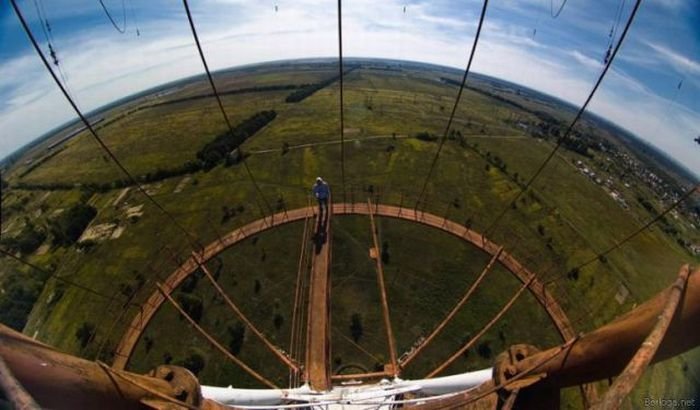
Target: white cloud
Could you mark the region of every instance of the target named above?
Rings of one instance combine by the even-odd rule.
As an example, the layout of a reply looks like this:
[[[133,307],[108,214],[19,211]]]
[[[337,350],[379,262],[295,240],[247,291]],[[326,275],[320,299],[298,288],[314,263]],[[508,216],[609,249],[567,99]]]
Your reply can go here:
[[[426,3],[416,5],[412,5],[407,7],[408,16],[415,22],[420,25],[422,23],[458,30],[464,30],[471,27],[475,27],[475,23],[471,20],[465,20],[449,16],[438,16],[430,12],[430,5]],[[395,10],[402,10],[401,2],[395,2]],[[379,14],[377,17],[381,17]]]
[[[166,19],[149,21],[141,26],[142,37],[117,35],[107,26],[60,39],[61,62],[70,79],[71,87],[83,109],[91,109],[146,88],[202,72],[202,67],[182,10]],[[192,10],[210,67],[216,69],[264,61],[306,57],[337,56],[336,2],[326,0],[279,1],[276,13],[271,3],[234,0],[207,0]],[[404,16],[403,1],[347,0],[343,16],[345,56],[381,57],[422,61],[462,68],[466,65],[476,26],[476,19],[462,16],[479,13],[476,5],[458,15],[441,15],[427,3],[409,5]],[[590,56],[595,50],[582,48],[578,40],[572,39],[570,44],[551,46],[529,36],[532,29],[492,18],[487,19],[475,57],[473,70],[538,89],[578,105],[586,98],[601,68],[601,62]],[[648,139],[682,161],[691,162],[692,138],[685,142],[688,134],[698,132],[699,114],[677,105],[671,105],[627,73],[612,69],[590,108]],[[0,127],[4,134],[0,141],[0,156],[6,154],[51,128],[72,118],[73,114],[34,55],[26,53],[0,64],[0,93],[5,98],[0,107]],[[699,74],[700,64],[656,43],[647,43],[653,50],[689,73]],[[235,10],[236,24],[231,24],[229,17]]]
[[[651,42],[645,42],[649,47],[656,52],[659,57],[660,58],[665,61],[679,73],[694,75],[692,74],[700,74],[700,62],[685,56],[669,48],[659,44]]]
[[[663,147],[665,151],[671,153],[675,159],[683,163],[698,174],[697,161],[697,151],[692,140],[700,130],[700,114],[691,111],[670,101],[652,94],[638,94],[636,98],[630,98],[604,90],[598,98],[592,102],[591,108],[595,113],[603,114],[611,120],[624,126],[632,132],[657,146]]]
[[[693,7],[693,3],[686,0],[645,0],[655,6],[667,9],[674,12],[679,12],[687,7]]]
[[[603,65],[600,61],[593,58],[589,57],[577,50],[573,50],[566,53],[575,59],[575,60],[587,68],[593,70],[598,70],[598,71],[602,69]]]

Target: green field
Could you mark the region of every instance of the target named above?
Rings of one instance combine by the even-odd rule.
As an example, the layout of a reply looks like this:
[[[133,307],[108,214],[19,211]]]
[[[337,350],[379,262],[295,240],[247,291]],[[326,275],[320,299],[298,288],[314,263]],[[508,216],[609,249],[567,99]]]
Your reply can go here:
[[[475,279],[489,259],[483,252],[444,233],[426,229],[411,222],[380,219],[382,241],[388,243],[390,258],[385,268],[388,298],[391,302],[392,322],[399,352],[406,352],[419,337],[427,335]],[[352,364],[369,371],[387,360],[388,354],[374,263],[367,255],[371,240],[368,217],[337,217],[334,221],[334,253],[332,287],[332,353],[335,369]],[[278,345],[286,348],[289,343],[293,294],[297,271],[294,261],[298,258],[303,223],[297,222],[246,240],[223,254],[209,265],[210,270],[220,272],[218,282],[260,330]],[[209,383],[221,384],[234,379],[252,388],[257,384],[233,364],[218,359],[219,352],[207,345],[196,333],[184,340],[179,337],[182,330],[172,322],[184,323],[172,307],[166,305],[159,312],[146,336],[141,342],[132,361],[134,370],[144,371],[160,363],[166,354],[176,358],[185,358],[192,350],[200,350],[207,358],[207,364],[200,376]],[[446,353],[457,348],[473,332],[485,324],[490,316],[496,313],[521,283],[500,267],[495,269],[472,299],[418,360],[407,369],[405,377],[422,377],[447,357]],[[495,354],[516,341],[548,345],[557,343],[558,337],[550,321],[531,295],[526,294],[509,315],[485,337],[483,343]],[[231,340],[228,330],[238,321],[205,278],[200,278],[193,290],[178,291],[194,295],[204,301],[204,313],[200,324],[226,343]],[[285,369],[252,334],[247,334],[239,357],[281,385],[286,385]],[[492,356],[481,356],[471,350],[468,356],[446,372],[489,367]],[[352,342],[350,326],[354,314],[360,314],[363,331],[357,343]],[[273,318],[279,314],[284,319],[278,329]],[[521,314],[532,318],[526,323],[516,319]],[[177,339],[178,344],[162,342]],[[152,345],[147,351],[145,340]]]
[[[593,330],[669,285],[683,262],[700,263],[673,236],[655,226],[601,260],[582,268],[575,279],[566,273],[615,243],[654,216],[635,199],[646,198],[659,210],[662,204],[644,184],[618,188],[630,206],[626,211],[599,185],[583,175],[574,165],[579,159],[604,175],[605,158],[596,153],[592,159],[562,148],[531,187],[494,227],[493,223],[553,148],[552,140],[532,138],[532,129],[517,125],[538,122],[531,110],[520,109],[468,88],[461,99],[453,127],[463,137],[446,140],[420,207],[482,232],[491,227],[487,235],[543,278],[563,278],[549,287],[580,331]],[[296,103],[285,103],[289,91],[265,91],[223,95],[223,102],[233,125],[262,110],[276,110],[277,117],[243,144],[249,166],[266,198],[260,199],[240,163],[151,182],[145,189],[188,231],[204,244],[264,214],[267,202],[276,209],[306,206],[310,184],[318,174],[331,182],[335,200],[376,201],[413,207],[439,142],[415,138],[422,131],[441,137],[458,88],[439,80],[448,74],[415,68],[387,72],[363,65],[345,76],[344,188],[341,181],[337,82]],[[119,238],[99,240],[89,248],[50,246],[51,235],[40,249],[24,257],[64,277],[120,299],[114,303],[54,280],[36,279],[31,291],[40,293],[23,331],[58,348],[90,358],[111,359],[110,353],[136,309],[120,314],[127,297],[140,304],[192,249],[181,230],[133,187],[125,193],[121,189],[87,190],[85,183],[105,184],[124,178],[85,132],[65,143],[65,148],[20,178],[24,164],[7,174],[10,185],[1,205],[9,210],[3,235],[16,235],[30,221],[41,228],[76,203],[88,203],[99,211],[90,226],[112,223],[124,229]],[[392,321],[400,353],[406,350],[450,309],[489,259],[480,251],[443,233],[407,222],[380,219],[381,240],[388,242],[391,258],[386,270]],[[205,83],[197,82],[163,96],[143,99],[142,108],[99,129],[107,144],[135,177],[194,160],[199,149],[225,130],[224,122],[213,98],[181,99],[209,93]],[[334,220],[332,283],[333,367],[352,364],[369,370],[388,358],[374,267],[367,255],[371,241],[368,218],[340,216]],[[290,317],[303,224],[295,223],[261,234],[222,253],[210,268],[221,269],[220,283],[264,333],[285,349],[289,345]],[[164,362],[166,356],[179,363],[195,351],[207,359],[200,378],[206,384],[257,386],[253,381],[206,344],[168,305],[161,309],[140,342],[130,366],[141,372]],[[519,282],[499,267],[438,339],[408,368],[404,377],[422,377],[488,321],[517,289]],[[512,343],[531,343],[544,348],[560,342],[547,316],[528,293],[484,338],[494,356]],[[700,353],[696,350],[652,368],[635,392],[639,397],[687,394],[700,381]],[[308,65],[218,74],[221,92],[263,85],[309,84],[336,74],[332,67]],[[188,293],[204,301],[202,325],[226,342],[237,321],[203,278]],[[287,385],[285,369],[247,332],[239,357],[283,385]],[[38,273],[5,259],[0,270],[0,281],[23,280]],[[492,357],[472,351],[445,373],[487,367]],[[700,235],[682,214],[668,222],[685,239],[698,242]],[[360,314],[364,330],[358,346],[348,341],[352,314]],[[85,323],[94,325],[94,336],[83,346],[75,334]],[[550,105],[541,109],[562,120],[571,117],[570,112]],[[129,208],[143,205],[141,217],[129,217]],[[539,104],[523,98],[517,102],[527,107]],[[51,189],[50,184],[70,184],[66,189]],[[224,207],[238,211],[224,219]],[[273,322],[276,314],[284,319],[279,327]],[[629,296],[616,300],[624,288]]]

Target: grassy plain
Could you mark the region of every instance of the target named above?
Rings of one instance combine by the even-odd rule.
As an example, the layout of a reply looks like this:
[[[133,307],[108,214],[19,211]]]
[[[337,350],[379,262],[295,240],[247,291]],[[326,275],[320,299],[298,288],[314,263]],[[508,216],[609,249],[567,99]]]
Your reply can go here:
[[[562,149],[531,188],[496,226],[491,225],[553,148],[552,143],[534,138],[514,121],[537,121],[530,112],[518,109],[471,90],[465,90],[454,124],[465,139],[446,141],[426,190],[425,209],[485,232],[534,271],[546,278],[562,277],[551,288],[580,331],[592,330],[669,285],[682,262],[699,262],[660,229],[652,228],[610,255],[581,269],[578,279],[566,278],[567,272],[631,233],[652,216],[634,198],[652,196],[645,187],[619,188],[631,206],[626,211],[600,186],[581,174],[572,163],[576,159],[601,168],[599,162]],[[135,310],[120,314],[127,296],[140,303],[192,248],[178,227],[133,188],[115,204],[122,190],[85,194],[77,187],[69,191],[11,190],[3,199],[3,208],[19,204],[9,223],[9,233],[22,227],[25,215],[42,222],[74,203],[86,200],[100,210],[94,224],[113,222],[127,227],[120,238],[102,241],[89,251],[57,247],[28,257],[43,266],[55,266],[58,274],[119,299],[112,303],[76,288],[49,281],[33,310],[24,332],[59,348],[90,357],[106,358]],[[413,138],[422,130],[441,136],[458,89],[438,79],[445,74],[411,68],[389,72],[360,67],[345,78],[345,198],[364,202],[369,195],[382,202],[413,206],[439,143]],[[306,205],[308,186],[318,174],[331,182],[336,200],[342,196],[337,83],[296,104],[284,103],[285,90],[226,95],[222,99],[233,124],[260,110],[274,109],[279,116],[244,144],[249,166],[273,208],[281,198],[288,208]],[[485,255],[446,235],[401,221],[381,220],[381,236],[390,246],[391,261],[386,267],[393,323],[400,351],[405,351],[419,335],[431,329],[486,263]],[[370,242],[367,218],[337,218],[333,264],[333,364],[356,364],[366,369],[387,358],[373,268],[366,252]],[[301,235],[300,223],[263,234],[222,254],[221,283],[263,330],[283,347],[288,343],[290,307]],[[142,109],[101,129],[107,144],[133,174],[139,175],[191,161],[200,147],[225,129],[212,98],[191,100]],[[260,217],[263,206],[241,165],[163,180],[146,187],[156,200],[204,243],[215,240],[218,234]],[[206,384],[253,386],[253,382],[212,350],[177,317],[176,311],[164,306],[146,334],[155,343],[147,350],[142,338],[131,366],[140,371],[162,362],[166,352],[177,362],[197,348],[208,360],[200,376]],[[445,332],[406,373],[411,377],[422,376],[489,319],[517,288],[517,281],[498,268]],[[122,177],[88,136],[82,134],[66,143],[65,149],[16,182],[37,184],[106,182]],[[486,337],[494,355],[511,343],[526,342],[548,347],[558,341],[542,310],[526,295]],[[653,368],[636,391],[638,397],[666,395],[672,382],[678,397],[698,383],[700,356],[697,350]],[[300,84],[317,81],[334,74],[328,68],[298,68],[218,76],[223,92],[258,85]],[[234,319],[203,279],[193,290],[204,302],[203,325],[225,341]],[[286,381],[284,369],[247,334],[240,356],[284,385]],[[143,104],[189,97],[209,92],[201,82]],[[364,332],[358,347],[347,341],[350,317],[356,313],[362,317]],[[83,322],[96,324],[96,337],[83,349],[74,335]],[[487,366],[488,359],[472,352],[450,372]],[[126,209],[142,204],[144,215],[135,222],[126,217]],[[697,236],[684,219],[672,222],[683,232]],[[13,264],[2,265],[0,277],[21,269]],[[224,221],[222,207],[243,209]],[[615,298],[624,286],[631,294],[620,304]],[[547,107],[553,115],[568,118],[570,113]],[[492,164],[497,155],[508,166],[503,170]],[[276,313],[284,316],[278,330],[272,320]]]

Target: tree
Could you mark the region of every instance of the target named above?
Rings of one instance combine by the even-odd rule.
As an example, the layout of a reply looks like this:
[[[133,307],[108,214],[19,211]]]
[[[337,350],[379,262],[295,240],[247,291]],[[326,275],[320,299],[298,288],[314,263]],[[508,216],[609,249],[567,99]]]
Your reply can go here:
[[[229,351],[236,357],[240,352],[245,338],[245,334],[246,330],[244,325],[239,321],[234,324],[228,327],[229,339]]]
[[[75,336],[78,340],[81,348],[84,349],[88,344],[92,338],[95,332],[95,325],[89,322],[85,322],[76,330]]]
[[[438,137],[430,134],[429,132],[425,131],[416,134],[415,137],[420,140],[429,142],[433,142],[438,140]]]
[[[128,282],[123,282],[118,285],[119,290],[121,294],[128,298],[130,297],[133,291],[133,290],[131,286]]]
[[[464,225],[467,229],[470,229],[472,227],[473,221],[471,217],[470,217],[466,219]]]
[[[385,240],[382,245],[381,256],[382,263],[387,266],[390,262],[389,243]]]
[[[492,355],[492,350],[490,346],[490,341],[482,341],[477,347],[477,352],[482,358],[486,359],[490,359]]]
[[[466,333],[466,334],[462,339],[461,343],[462,345],[466,345],[472,338],[472,337],[471,333]],[[469,355],[470,355],[471,349],[466,349],[463,354],[463,358],[468,359]]]
[[[197,285],[199,278],[204,275],[200,270],[198,270],[192,274],[187,276],[183,281],[180,287],[180,291],[184,293],[192,293],[195,289]]]
[[[233,161],[229,165],[237,163],[240,158],[234,158],[231,160],[229,153],[238,149],[243,142],[265,126],[274,119],[277,115],[275,111],[261,111],[246,119],[234,127],[233,132],[226,131],[219,135],[212,141],[206,144],[201,150],[197,152],[197,158],[201,162],[203,170],[208,170],[226,160]],[[239,157],[243,155],[239,153]]]
[[[537,229],[538,233],[542,236],[546,235],[545,234],[545,229],[543,225],[542,224],[538,224]]]
[[[27,278],[18,274],[10,274],[0,282],[0,289],[4,290],[0,299],[0,322],[13,328],[18,331],[22,331],[26,323],[28,317],[42,289],[43,283],[33,278]]]
[[[363,328],[360,314],[354,313],[351,317],[350,331],[352,339],[357,343],[363,334]]]
[[[261,289],[261,283],[257,278],[254,283],[254,292],[257,296],[258,295]]]
[[[285,102],[290,103],[294,103],[299,102],[303,100],[313,94],[317,91],[331,84],[339,79],[340,75],[333,76],[318,82],[319,83],[306,84],[298,89],[294,91],[286,97]],[[355,69],[356,67],[347,70],[342,74],[345,75]]]
[[[70,246],[78,240],[87,226],[97,214],[97,210],[92,206],[84,204],[79,204],[72,207],[49,222],[54,244],[60,246]]]
[[[567,277],[571,280],[577,281],[579,278],[580,272],[578,268],[573,268],[572,270],[568,272]]]
[[[203,313],[203,304],[201,299],[197,296],[184,293],[179,293],[176,297],[177,302],[182,308],[188,316],[190,316],[197,324],[200,321]]]
[[[277,331],[278,329],[278,332],[281,328],[284,322],[284,320],[283,316],[278,313],[276,314],[275,314],[273,319],[273,323]]]
[[[154,343],[154,339],[151,337],[147,335],[144,338],[144,345],[146,353],[148,353],[151,349],[152,348]]]
[[[42,231],[35,228],[33,224],[29,223],[23,227],[21,232],[16,236],[12,238],[4,238],[0,240],[0,244],[14,251],[19,251],[24,254],[29,254],[35,251],[43,243],[46,238],[46,234]]]
[[[186,368],[196,375],[200,373],[204,369],[206,362],[202,353],[197,349],[192,349],[187,357],[181,362],[182,366]]]

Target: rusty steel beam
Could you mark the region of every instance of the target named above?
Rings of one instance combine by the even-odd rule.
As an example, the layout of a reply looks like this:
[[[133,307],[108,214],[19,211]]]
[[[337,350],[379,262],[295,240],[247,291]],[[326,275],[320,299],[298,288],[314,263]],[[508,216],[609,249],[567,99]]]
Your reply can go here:
[[[432,401],[425,404],[407,405],[406,409],[427,410],[462,409],[467,408],[470,404],[475,403],[505,389],[512,390],[517,389],[521,390],[525,387],[531,385],[542,376],[532,374],[536,369],[543,366],[561,356],[566,351],[565,357],[578,339],[574,338],[561,345],[549,350],[538,355],[536,360],[532,361],[529,366],[514,374],[508,379],[496,384],[493,379],[471,390],[466,391],[444,399]],[[492,409],[497,408],[493,406],[481,407],[476,408]]]
[[[112,366],[119,369],[125,368],[144,330],[159,308],[166,300],[157,288],[149,297],[141,314],[133,318],[131,324],[127,329],[117,347],[117,354]],[[292,212],[278,214],[271,225],[264,219],[260,219],[238,228],[226,235],[223,239],[223,243],[218,239],[206,246],[201,256],[204,261],[211,259],[229,247],[249,237],[253,234],[259,233],[280,225],[302,219],[306,215],[307,209],[301,208]],[[169,290],[175,289],[191,274],[197,270],[198,266],[194,258],[190,257],[185,261],[173,272],[167,277],[163,284]]]
[[[411,221],[446,232],[476,247],[493,256],[501,247],[479,233],[459,224],[425,212],[419,217],[419,211],[399,206],[376,204],[371,208],[365,203],[350,202],[349,204],[329,204],[330,214],[351,215],[368,215],[371,211],[380,216]],[[276,214],[273,222],[257,220],[235,229],[221,238],[207,245],[202,256],[202,261],[207,261],[230,247],[251,236],[277,226],[305,219],[310,213],[314,213],[315,207],[308,206]],[[133,318],[118,345],[113,364],[114,368],[124,368],[129,360],[141,335],[165,299],[158,290],[155,290],[144,304],[144,310]],[[576,335],[568,317],[552,295],[539,280],[535,279],[528,288],[531,293],[545,310],[564,340],[568,340]],[[164,286],[168,289],[175,289],[199,267],[193,258],[189,258],[165,279]],[[523,283],[529,280],[533,274],[506,251],[502,251],[497,261]]]
[[[0,356],[0,389],[6,398],[13,406],[19,410],[40,410],[39,406],[32,397],[15,378],[9,368]]]
[[[113,382],[118,379],[143,390],[151,394],[154,398],[142,400],[144,404],[160,402],[162,404],[164,402],[176,406],[176,408],[183,407],[192,410],[198,410],[199,406],[184,402],[174,397],[171,397],[164,393],[143,383],[143,381],[133,378],[128,372],[120,371],[111,368],[102,362],[96,360],[96,362],[109,376]],[[181,394],[184,390],[176,392],[176,394]]]
[[[299,366],[287,356],[277,347],[272,344],[264,335],[247,317],[230,298],[218,283],[204,263],[201,261],[201,257],[197,253],[193,252],[192,254],[207,278],[214,287],[219,295],[221,296],[229,307],[245,324],[272,353],[284,364],[294,371],[299,371]]]
[[[382,308],[383,319],[385,327],[391,365],[391,370],[394,376],[398,376],[400,370],[397,361],[397,356],[394,337],[390,317],[389,307],[384,278],[383,264],[381,258],[381,252],[379,246],[377,234],[377,230],[374,217],[374,213],[372,210],[372,201],[368,198],[367,203],[370,219],[372,238],[375,251],[375,260],[378,284],[380,289],[380,293]]]
[[[214,347],[258,381],[270,388],[277,389],[278,387],[270,381],[251,368],[230,352],[217,341],[207,332],[191,317],[183,309],[170,295],[163,287],[160,283],[156,283],[158,288],[162,294],[167,300],[197,331],[201,335]]]
[[[320,211],[317,215],[316,245],[312,257],[312,263],[309,288],[309,300],[308,305],[305,377],[311,388],[316,391],[328,391],[332,388],[330,369],[330,298],[331,234],[331,225],[332,205],[329,197],[326,213],[327,220],[324,225]]]
[[[535,277],[534,274],[528,281],[523,284],[520,288],[494,317],[472,338],[458,350],[448,359],[428,374],[425,378],[432,378],[443,371],[456,360],[488,331],[496,323],[501,319],[504,314],[508,311],[521,295],[530,285],[534,281]]]
[[[215,404],[202,399],[199,390],[199,385],[193,375],[183,368],[177,368],[182,377],[176,382],[168,382],[167,378],[136,374],[114,369],[106,369],[97,363],[66,354],[31,339],[7,327],[0,325],[0,358],[6,365],[6,369],[0,369],[0,379],[7,381],[10,374],[14,377],[17,387],[21,385],[40,407],[60,410],[91,408],[108,409],[144,409],[147,402],[152,404],[177,401],[198,409],[209,409],[222,408]],[[18,401],[18,396],[6,393],[11,400],[21,408],[31,408],[31,402]],[[182,378],[187,379],[188,383],[179,383]]]
[[[302,303],[304,295],[303,289],[304,279],[304,272],[308,264],[308,253],[307,244],[309,240],[309,223],[311,219],[307,216],[304,220],[301,248],[299,257],[297,275],[295,283],[294,302],[292,312],[292,316],[290,333],[289,354],[293,360],[299,360],[301,350],[300,345],[302,344],[303,326]],[[300,373],[299,369],[294,369],[290,371],[289,378],[290,387],[294,387],[298,385]]]
[[[568,354],[535,369],[536,373],[546,373],[548,377],[539,382],[538,386],[561,388],[612,378],[619,374],[631,360],[641,345],[657,324],[659,316],[663,313],[671,294],[678,291],[675,285],[666,289],[648,301],[610,323],[580,338]],[[700,303],[700,268],[689,275],[685,291],[680,294],[681,301],[651,362],[655,363],[677,355],[700,344]],[[540,357],[549,353],[551,349],[524,359],[515,366],[520,371],[528,367]],[[681,274],[690,268],[686,265],[681,270]]]
[[[669,290],[666,303],[652,331],[646,338],[637,352],[623,371],[615,380],[601,402],[593,406],[592,409],[599,410],[617,409],[622,405],[622,401],[626,398],[637,383],[655,355],[669,328],[677,310],[688,281],[689,273],[689,268],[686,264],[682,269],[675,283]]]
[[[403,361],[401,361],[400,366],[404,368],[431,342],[466,303],[470,297],[485,277],[487,273],[491,270],[503,251],[503,247],[500,247],[498,251],[494,254],[488,263],[476,280],[470,287],[464,295],[447,315],[423,342],[407,355]]]

